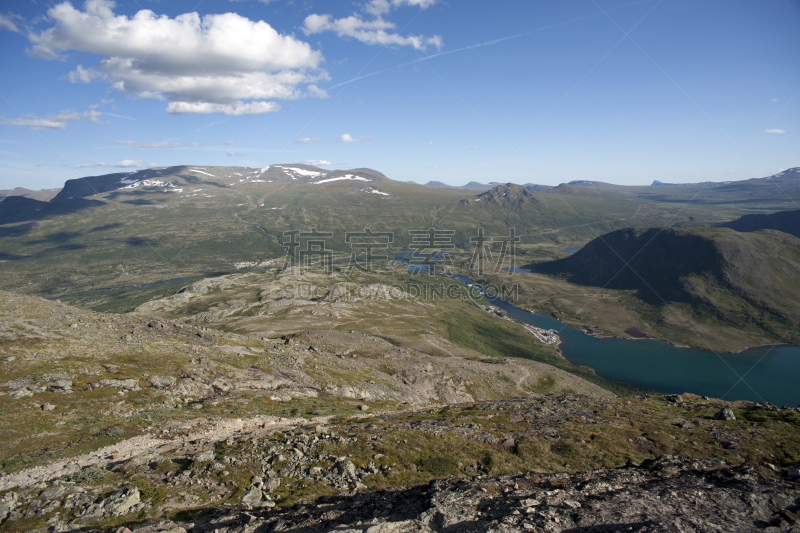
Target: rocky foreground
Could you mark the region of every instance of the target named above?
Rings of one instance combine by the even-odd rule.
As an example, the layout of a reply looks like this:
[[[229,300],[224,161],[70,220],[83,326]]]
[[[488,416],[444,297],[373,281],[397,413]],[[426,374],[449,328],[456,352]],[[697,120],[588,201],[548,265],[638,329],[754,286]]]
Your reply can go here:
[[[37,299],[0,292],[0,531],[128,531],[185,533],[191,531],[341,531],[379,533],[411,531],[799,531],[800,409],[685,395],[618,397],[594,384],[543,363],[474,353],[427,333],[410,339],[388,334],[313,330],[267,338],[235,334],[148,315],[103,315]]]
[[[342,531],[378,533],[417,531],[800,531],[800,473],[798,469],[798,410],[744,402],[733,404],[691,396],[645,397],[611,400],[585,396],[563,395],[526,399],[494,401],[355,416],[282,419],[263,416],[245,420],[201,419],[179,422],[83,455],[0,476],[0,527],[10,531],[136,531],[147,532]]]
[[[116,529],[120,533],[255,532],[290,531],[295,533],[330,531],[353,533],[468,532],[608,532],[625,531],[648,532],[752,532],[800,532],[800,484],[797,470],[776,472],[771,465],[750,465],[730,466],[723,462],[697,461],[666,455],[637,466],[572,474],[521,474],[436,480],[424,485],[395,490],[373,491],[351,491],[283,508],[252,509],[246,504],[208,509],[184,518]],[[74,529],[57,524],[43,531],[111,531],[115,529]],[[127,495],[118,495],[111,505],[119,505]]]

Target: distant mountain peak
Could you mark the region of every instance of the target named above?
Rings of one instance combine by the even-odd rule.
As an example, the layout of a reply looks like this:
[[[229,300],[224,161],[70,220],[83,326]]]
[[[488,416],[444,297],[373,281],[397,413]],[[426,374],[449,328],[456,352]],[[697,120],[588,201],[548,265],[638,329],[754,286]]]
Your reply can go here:
[[[453,187],[449,185],[439,181],[430,181],[425,184],[426,187],[437,188],[453,188]]]
[[[513,183],[509,183],[496,186],[488,191],[478,195],[475,198],[475,202],[480,202],[484,205],[491,204],[520,206],[526,204],[538,204],[542,202],[537,198],[528,190],[524,187]]]

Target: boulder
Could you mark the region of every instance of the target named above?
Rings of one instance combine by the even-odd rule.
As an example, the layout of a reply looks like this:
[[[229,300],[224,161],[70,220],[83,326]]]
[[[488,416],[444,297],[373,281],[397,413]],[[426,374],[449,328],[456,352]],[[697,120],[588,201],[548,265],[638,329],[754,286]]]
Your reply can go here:
[[[196,454],[193,459],[196,463],[206,462],[213,461],[215,457],[214,451],[210,450],[205,450]]]
[[[175,385],[177,381],[176,377],[168,376],[153,376],[148,379],[153,387],[164,389],[165,388],[169,388]]]
[[[124,390],[136,391],[140,390],[138,379],[130,378],[128,379],[103,379],[98,382],[99,386],[106,387],[112,387],[126,389]]]
[[[100,505],[105,516],[121,516],[130,512],[131,508],[140,503],[140,494],[138,489],[134,487],[128,487],[115,492],[101,502]]]
[[[351,480],[355,479],[357,474],[355,464],[348,459],[342,459],[337,461],[334,467],[340,476],[344,477],[346,479]]]
[[[263,486],[262,488],[267,492],[274,492],[280,487],[281,483],[281,478],[275,477],[271,477],[264,480]]]
[[[714,418],[718,420],[735,421],[736,419],[734,412],[729,408],[725,408],[714,414]]]
[[[251,506],[258,506],[261,502],[263,498],[263,494],[260,488],[252,487],[248,493],[242,498],[241,502],[247,504]]]
[[[213,395],[213,388],[210,386],[199,381],[197,381],[192,378],[183,378],[171,391],[174,393],[181,396],[186,396],[199,398],[206,397]]]

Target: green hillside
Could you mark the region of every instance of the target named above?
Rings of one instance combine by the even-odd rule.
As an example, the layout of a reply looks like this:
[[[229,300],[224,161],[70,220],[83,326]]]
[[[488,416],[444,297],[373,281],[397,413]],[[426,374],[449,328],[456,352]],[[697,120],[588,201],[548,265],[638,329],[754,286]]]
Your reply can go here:
[[[776,342],[800,343],[797,325],[800,318],[800,239],[778,231],[766,230],[743,234],[726,228],[673,229],[669,228],[631,229],[612,232],[595,239],[574,255],[554,261],[529,265],[533,273],[555,277],[575,287],[594,287],[597,296],[613,293],[606,301],[606,320],[614,321],[612,308],[618,307],[620,321],[614,329],[619,331],[636,324],[646,323],[649,335],[704,347],[701,332],[686,327],[687,321],[701,324],[715,332],[705,339],[724,346],[747,331],[759,339],[757,343]],[[720,331],[733,330],[726,340]]]

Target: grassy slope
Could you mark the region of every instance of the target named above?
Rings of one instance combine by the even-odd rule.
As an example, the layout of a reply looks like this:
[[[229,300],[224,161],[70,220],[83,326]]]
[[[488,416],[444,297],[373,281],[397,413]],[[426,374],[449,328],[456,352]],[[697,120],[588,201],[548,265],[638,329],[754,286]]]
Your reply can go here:
[[[773,231],[739,233],[724,229],[693,229],[675,232],[621,233],[607,235],[573,256],[533,266],[539,273],[513,275],[521,290],[520,305],[548,313],[558,313],[559,318],[572,325],[586,329],[589,324],[599,326],[600,333],[623,336],[626,328],[635,327],[652,336],[681,344],[736,352],[748,346],[780,342],[799,343],[797,324],[800,319],[798,268],[800,264],[800,241],[791,236]],[[622,270],[623,264],[617,253],[624,258],[632,257],[653,237],[657,238],[630,263],[635,272]]]

